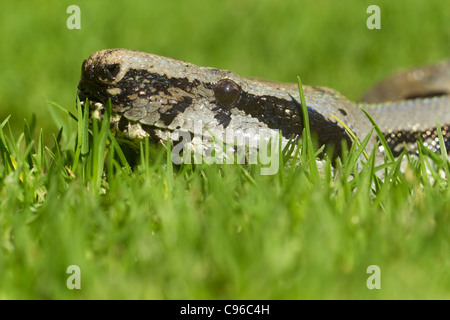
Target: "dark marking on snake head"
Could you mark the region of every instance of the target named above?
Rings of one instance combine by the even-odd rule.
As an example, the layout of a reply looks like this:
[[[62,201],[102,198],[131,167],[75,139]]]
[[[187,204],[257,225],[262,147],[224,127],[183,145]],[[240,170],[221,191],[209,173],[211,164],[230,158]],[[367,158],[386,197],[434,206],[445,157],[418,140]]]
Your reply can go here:
[[[267,95],[260,96],[251,94],[246,92],[242,92],[241,97],[235,107],[240,110],[266,124],[270,129],[278,129],[282,131],[283,135],[289,139],[293,135],[300,135],[303,128],[302,117],[296,110],[295,102]]]
[[[217,108],[211,109],[216,112],[215,113],[214,117],[218,122],[221,126],[222,124],[225,129],[228,126],[231,121],[231,116],[229,111],[227,110],[223,110],[223,109],[219,107],[215,107]]]
[[[184,100],[179,103],[171,105],[165,112],[160,112],[160,119],[163,121],[164,125],[169,126],[173,121],[176,117],[177,115],[182,114],[183,114],[186,109],[192,104],[192,99],[190,98],[185,98]]]
[[[293,136],[301,136],[303,128],[303,117],[300,111],[301,107],[300,103],[292,97],[290,100],[283,99],[272,96],[256,96],[248,93],[244,93],[236,107],[260,121],[265,123],[269,128],[281,130],[284,137],[289,139]],[[317,136],[320,145],[334,145],[335,155],[341,155],[341,141],[345,139],[349,147],[352,142],[344,129],[337,124],[334,120],[326,118],[308,106],[309,121],[312,133]]]

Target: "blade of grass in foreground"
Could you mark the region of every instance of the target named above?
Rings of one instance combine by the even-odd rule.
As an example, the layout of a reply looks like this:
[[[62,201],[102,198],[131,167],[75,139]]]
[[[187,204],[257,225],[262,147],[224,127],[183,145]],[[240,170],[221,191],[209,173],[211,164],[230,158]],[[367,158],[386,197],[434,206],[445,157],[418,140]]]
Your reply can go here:
[[[298,87],[300,99],[300,107],[298,111],[303,115],[303,120],[302,141],[303,139],[302,147],[302,151],[303,165],[309,163],[308,167],[313,181],[318,181],[319,177],[315,154],[313,145],[309,121],[309,117],[308,110],[305,99],[302,86],[301,78],[298,75]],[[291,97],[295,100],[296,102],[295,98]]]
[[[78,165],[78,164],[80,157],[82,145],[84,140],[83,139],[84,134],[83,130],[82,121],[79,121],[78,119],[82,119],[83,118],[81,105],[78,96],[76,100],[77,112],[78,117],[77,120],[77,131],[78,136],[77,137],[77,141],[75,151],[74,162],[72,166],[72,170],[75,172]]]
[[[38,151],[36,159],[37,168],[42,172],[48,168],[46,161],[44,149],[44,141],[43,130],[41,129],[39,134],[38,143]]]
[[[358,147],[362,145],[361,144],[359,140],[355,134],[353,132],[341,119],[336,116],[332,114],[331,113],[331,117],[332,117],[342,125],[347,132],[352,138],[355,141],[358,146]],[[366,151],[365,150],[365,145],[364,148],[363,147],[362,152],[366,160],[369,160],[369,157]],[[369,132],[368,137],[369,139],[371,135],[372,135],[373,129]]]
[[[3,127],[5,127],[10,117],[9,115],[6,120],[2,122],[0,129],[0,156],[1,154],[3,160],[6,165],[6,172],[9,173],[13,171],[14,169],[13,161],[14,159],[9,151],[7,144],[6,138],[3,132]]]
[[[27,121],[25,119],[24,122],[24,130],[25,142],[28,147],[28,145],[32,145],[34,144],[34,140],[33,140],[31,131],[30,130],[30,126],[29,126]],[[30,169],[33,165],[32,157],[32,154],[34,154],[36,153],[34,147],[32,147],[31,151],[27,156],[27,161]]]
[[[396,160],[395,159],[389,146],[381,130],[375,121],[370,115],[364,108],[361,108],[361,109],[365,114],[374,127],[377,133],[379,139],[384,149],[389,162],[393,162]]]
[[[59,109],[68,115],[73,119],[76,121],[78,121],[77,117],[72,113],[66,109],[55,102],[51,101],[47,101],[47,103]],[[77,100],[78,102],[78,98],[77,96]]]
[[[441,127],[437,119],[436,120],[436,126],[438,134],[439,141],[441,153],[441,158],[442,156],[444,170],[446,175],[447,179],[450,178],[450,173],[448,157],[447,151],[442,132]]]
[[[100,191],[105,160],[105,153],[106,149],[108,132],[110,129],[111,104],[109,99],[105,107],[105,113],[102,120],[101,125],[100,131],[95,131],[93,132],[95,144],[93,146],[93,166],[92,177],[94,181],[95,191],[96,192]]]
[[[114,147],[114,151],[117,155],[121,164],[125,169],[126,173],[131,173],[132,170],[130,164],[129,164],[123,151],[113,134],[108,129],[108,138],[112,146]],[[148,160],[148,155],[146,157]],[[145,152],[148,154],[148,151]]]

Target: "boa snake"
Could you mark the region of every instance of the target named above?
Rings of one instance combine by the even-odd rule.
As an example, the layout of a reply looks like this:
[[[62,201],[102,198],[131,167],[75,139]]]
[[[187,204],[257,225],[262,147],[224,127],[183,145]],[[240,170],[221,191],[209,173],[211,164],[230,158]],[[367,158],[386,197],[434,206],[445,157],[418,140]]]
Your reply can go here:
[[[112,128],[130,142],[142,140],[146,136],[157,141],[170,139],[170,132],[181,130],[194,133],[198,124],[209,134],[222,136],[224,130],[233,133],[223,139],[233,141],[239,136],[259,140],[258,129],[281,131],[283,139],[287,140],[294,136],[300,136],[303,128],[303,120],[298,108],[300,101],[297,85],[244,78],[230,71],[198,66],[182,61],[143,52],[123,49],[108,49],[93,53],[82,65],[82,75],[78,87],[78,94],[81,101],[88,99],[101,115],[105,104],[110,98],[112,111],[111,124]],[[359,107],[364,107],[380,127],[393,153],[397,155],[406,147],[412,152],[416,152],[416,140],[419,135],[425,145],[435,152],[440,150],[436,127],[436,118],[441,125],[447,150],[450,150],[450,61],[401,73],[381,83],[366,95],[363,103],[351,102],[337,91],[323,87],[302,86],[309,115],[311,131],[317,135],[320,144],[334,145],[339,154],[342,139],[351,144],[352,140],[346,131],[331,115],[337,116],[362,140],[370,132],[372,125]],[[368,146],[373,147],[377,139],[374,134]]]

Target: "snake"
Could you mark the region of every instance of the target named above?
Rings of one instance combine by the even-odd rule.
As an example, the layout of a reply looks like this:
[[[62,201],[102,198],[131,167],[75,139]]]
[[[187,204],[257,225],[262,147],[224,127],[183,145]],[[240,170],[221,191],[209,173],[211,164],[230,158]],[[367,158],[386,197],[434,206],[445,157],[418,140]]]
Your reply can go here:
[[[242,77],[228,70],[199,66],[180,60],[139,51],[124,49],[106,49],[92,53],[83,63],[77,94],[82,104],[87,100],[98,118],[105,114],[105,106],[110,100],[111,110],[110,128],[123,140],[133,147],[147,137],[152,141],[164,142],[171,139],[173,133],[180,130],[192,134],[201,131],[212,137],[221,136],[224,142],[256,143],[267,137],[261,134],[262,130],[280,133],[284,143],[301,137],[304,127],[298,83],[279,83],[261,79]],[[417,153],[417,139],[421,139],[424,145],[433,152],[440,152],[437,122],[440,126],[446,150],[450,150],[450,59],[433,65],[400,72],[378,84],[363,97],[362,102],[353,102],[332,88],[302,85],[311,131],[316,137],[319,143],[327,148],[332,145],[335,153],[339,155],[343,151],[341,147],[344,140],[350,147],[354,141],[354,136],[361,141],[372,132],[373,124],[362,109],[366,110],[378,126],[393,154],[397,156],[407,148],[409,153]],[[375,148],[379,137],[373,133],[366,148]],[[382,154],[382,147],[377,147]]]

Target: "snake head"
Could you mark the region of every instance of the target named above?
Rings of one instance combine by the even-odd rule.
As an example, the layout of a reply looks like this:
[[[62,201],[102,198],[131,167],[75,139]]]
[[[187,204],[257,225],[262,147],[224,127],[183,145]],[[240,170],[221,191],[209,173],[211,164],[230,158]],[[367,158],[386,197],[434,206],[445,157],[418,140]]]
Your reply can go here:
[[[162,139],[167,137],[167,132],[182,130],[192,133],[201,130],[212,135],[222,135],[225,128],[234,132],[230,139],[243,135],[243,130],[256,130],[260,128],[279,130],[284,123],[287,131],[300,130],[297,125],[292,125],[292,118],[299,120],[295,115],[296,107],[287,93],[259,82],[243,78],[227,70],[197,66],[183,61],[142,52],[123,49],[108,49],[93,53],[88,59],[83,62],[81,79],[78,86],[78,94],[82,102],[88,100],[102,115],[106,103],[110,100],[112,112],[111,124],[116,131],[124,133],[128,138],[142,138],[146,136],[157,137]],[[258,138],[257,134],[246,135]]]
[[[281,132],[284,144],[293,137],[299,137],[303,129],[303,122],[297,85],[282,84],[259,80],[243,78],[232,72],[225,70],[198,66],[182,61],[153,54],[123,49],[108,49],[93,53],[88,59],[83,62],[81,79],[78,86],[78,94],[82,102],[88,100],[93,107],[94,114],[101,118],[104,113],[106,102],[111,101],[111,124],[113,131],[133,141],[139,141],[146,137],[159,141],[171,140],[171,133],[181,130],[192,135],[200,134],[209,138],[218,138],[225,143],[234,143],[244,145],[258,145],[260,140],[265,140]],[[351,109],[350,102],[333,90],[308,87],[304,86],[304,90],[312,129],[319,137],[319,143],[327,145],[333,143],[339,146],[342,139],[350,141],[345,131],[331,116],[338,108]],[[259,134],[261,130],[271,131],[268,135]],[[350,113],[347,120],[353,120]]]

